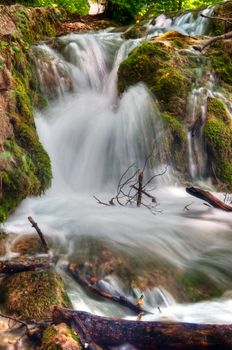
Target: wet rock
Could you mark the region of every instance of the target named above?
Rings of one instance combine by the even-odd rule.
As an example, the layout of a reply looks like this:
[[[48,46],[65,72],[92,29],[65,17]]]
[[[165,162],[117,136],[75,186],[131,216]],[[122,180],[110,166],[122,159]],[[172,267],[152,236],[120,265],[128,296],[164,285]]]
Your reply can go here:
[[[6,233],[2,232],[0,232],[0,256],[4,256],[6,253],[6,241],[7,237]]]
[[[51,318],[52,311],[54,306],[66,307],[70,307],[71,303],[65,291],[63,282],[59,274],[53,269],[51,268],[43,271],[32,271],[17,273],[6,277],[1,281],[0,290],[1,299],[5,312],[16,314],[28,319],[43,320]]]
[[[78,337],[66,324],[62,323],[60,324],[51,326],[44,331],[42,341],[41,350],[81,350],[81,346]]]
[[[216,5],[213,12],[213,16],[216,17],[228,18],[232,18],[232,1],[226,1],[216,4]],[[224,21],[216,19],[214,19],[212,20],[213,24],[213,31],[215,35],[219,35],[223,34],[232,30],[232,25],[231,21]]]
[[[232,191],[232,142],[231,144],[232,136],[232,132],[231,119],[224,105],[220,100],[214,99],[210,99],[208,105],[207,119],[204,128],[203,132],[204,138],[208,153],[209,158],[211,162],[212,166],[211,172],[218,186],[223,190],[228,191]]]
[[[21,235],[14,240],[11,245],[11,251],[15,253],[20,253],[18,254],[22,255],[26,254],[31,255],[39,253],[44,253],[43,246],[42,247],[41,241],[37,235],[33,234],[24,234],[26,235]]]

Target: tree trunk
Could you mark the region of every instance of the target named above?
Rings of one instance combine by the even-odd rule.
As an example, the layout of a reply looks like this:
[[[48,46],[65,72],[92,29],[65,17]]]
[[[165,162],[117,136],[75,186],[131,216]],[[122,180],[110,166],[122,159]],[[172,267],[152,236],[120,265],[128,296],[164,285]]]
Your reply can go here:
[[[191,350],[201,350],[205,349],[216,350],[223,349],[227,350],[232,349],[232,325],[210,325],[183,323],[130,321],[119,319],[114,319],[96,316],[89,313],[76,311],[60,308],[55,308],[53,314],[53,323],[67,322],[73,329],[78,328],[78,320],[81,320],[84,324],[92,341],[104,349],[125,344],[130,344],[140,350]]]

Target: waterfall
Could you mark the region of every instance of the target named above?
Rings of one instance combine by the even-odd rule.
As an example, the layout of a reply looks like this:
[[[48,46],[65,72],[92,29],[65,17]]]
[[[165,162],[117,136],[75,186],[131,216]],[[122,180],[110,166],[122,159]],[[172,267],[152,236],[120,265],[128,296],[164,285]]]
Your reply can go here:
[[[168,31],[173,30],[177,31],[185,35],[208,35],[210,28],[210,21],[206,18],[201,16],[201,13],[206,16],[210,16],[213,11],[213,7],[209,6],[201,12],[197,14],[189,11],[186,12],[173,19],[167,17],[163,14],[157,17],[155,21],[151,21],[148,27],[149,29],[149,36],[159,35]]]
[[[160,204],[159,215],[154,215],[144,207],[103,206],[96,202],[92,195],[97,195],[106,203],[115,193],[120,176],[133,162],[141,169],[152,146],[155,145],[155,161],[148,170],[154,174],[158,171],[156,162],[162,165],[164,135],[159,110],[153,97],[143,83],[132,86],[119,97],[117,91],[117,70],[121,61],[127,57],[130,51],[139,44],[140,39],[124,41],[119,33],[100,32],[89,34],[71,34],[60,38],[54,47],[43,44],[36,47],[32,54],[37,65],[37,70],[43,93],[49,98],[48,108],[36,113],[36,125],[40,139],[50,156],[52,163],[54,177],[52,187],[43,197],[26,199],[9,219],[5,227],[8,232],[31,232],[25,218],[30,215],[40,224],[41,228],[50,238],[57,253],[66,261],[76,260],[80,256],[84,256],[81,240],[97,242],[115,249],[119,251],[132,262],[132,268],[150,274],[146,269],[152,267],[155,278],[161,277],[154,288],[145,292],[145,305],[153,312],[152,319],[168,319],[194,322],[231,323],[231,298],[229,292],[231,288],[231,235],[232,219],[229,213],[221,212],[205,206],[197,199],[192,203],[184,188],[175,186],[175,181],[162,184],[155,181],[149,189],[150,193],[155,196]],[[190,169],[193,177],[202,176],[205,172],[205,161],[199,156],[203,153],[200,134],[192,137],[193,131],[191,127],[200,115],[203,120],[206,112],[205,108],[208,96],[219,97],[223,100],[223,95],[215,89],[213,77],[206,64],[204,69],[199,72],[199,78],[190,95],[188,103],[189,112],[186,118],[186,127],[189,132]],[[171,288],[167,291],[170,275],[188,270],[205,274],[219,288],[228,292],[221,298],[207,301],[203,304],[195,303],[186,305],[177,303]],[[89,311],[102,315],[125,317],[125,311],[114,305],[90,298],[72,279],[64,275],[70,297],[76,309]],[[113,276],[108,276],[106,282],[115,288],[122,288],[124,295],[131,297],[128,290]],[[190,17],[175,20],[179,27],[186,23],[192,24]],[[162,276],[159,267],[165,267],[167,274]],[[157,310],[157,306],[162,306],[162,315]],[[183,210],[191,204],[190,211]],[[163,26],[170,26],[170,21]],[[202,304],[207,312],[203,312]],[[227,104],[228,111],[231,105]]]
[[[51,66],[56,62],[57,66],[67,67],[66,71],[69,71],[70,82],[73,87],[75,98],[67,96],[65,106],[62,101],[50,109],[48,125],[50,138],[43,141],[52,155],[54,180],[53,185],[61,186],[61,182],[76,191],[82,191],[91,190],[100,191],[110,187],[114,190],[121,175],[131,164],[136,163],[138,167],[142,167],[155,139],[155,149],[157,160],[163,159],[162,152],[162,129],[158,109],[152,95],[142,83],[130,88],[119,100],[117,94],[117,70],[120,63],[127,56],[129,51],[136,45],[133,41],[123,42],[119,35],[113,35],[114,47],[112,43],[112,35],[107,33],[99,35],[88,34],[77,36],[70,36],[61,39],[63,58],[45,45],[36,48],[36,53],[39,49],[48,55],[42,66],[41,59],[37,60],[39,75],[42,79],[47,68]],[[64,82],[57,69],[53,69],[55,90],[64,93]],[[52,63],[47,65],[48,58]],[[43,89],[44,93],[50,89]],[[42,87],[46,85],[43,80]]]

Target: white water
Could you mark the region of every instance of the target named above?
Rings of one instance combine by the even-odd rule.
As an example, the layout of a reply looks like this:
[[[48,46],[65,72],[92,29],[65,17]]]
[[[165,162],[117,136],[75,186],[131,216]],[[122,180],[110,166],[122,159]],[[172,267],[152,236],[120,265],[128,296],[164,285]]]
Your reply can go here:
[[[98,34],[70,35],[61,39],[63,44],[62,55],[44,46],[39,48],[52,55],[54,64],[67,67],[72,84],[72,93],[67,93],[63,88],[63,82],[59,75],[57,67],[53,71],[62,92],[43,113],[37,113],[36,124],[41,140],[51,157],[54,177],[52,187],[43,197],[27,199],[23,203],[9,219],[5,227],[7,231],[18,232],[31,232],[26,217],[30,215],[38,221],[43,231],[54,239],[57,249],[65,260],[73,259],[80,253],[79,238],[88,237],[98,239],[114,246],[128,256],[138,257],[138,264],[143,264],[143,257],[149,257],[152,261],[161,260],[182,270],[191,268],[206,273],[213,282],[227,292],[221,299],[188,305],[176,303],[173,297],[166,292],[162,285],[151,291],[145,291],[145,307],[155,314],[149,317],[153,319],[163,319],[167,318],[190,322],[231,323],[232,312],[231,283],[232,243],[231,239],[232,219],[231,214],[205,207],[200,200],[190,198],[182,187],[175,186],[175,180],[170,173],[154,184],[156,188],[154,194],[160,203],[161,213],[154,215],[145,208],[106,207],[98,204],[92,197],[96,195],[104,201],[109,200],[115,193],[119,177],[131,163],[135,163],[141,167],[154,139],[156,158],[163,160],[162,150],[163,132],[157,107],[144,85],[140,84],[131,88],[118,100],[116,88],[117,78],[116,72],[120,62],[137,43],[136,41],[123,42],[119,34],[100,33]],[[69,289],[70,296],[76,308],[104,315],[126,317],[125,310],[109,303],[90,299],[77,284],[67,276],[64,276]],[[108,282],[126,293],[121,283],[111,276]],[[185,211],[184,207],[191,203],[190,211]],[[161,306],[162,313],[158,312],[157,305]],[[44,72],[43,63],[39,71]]]
[[[200,14],[197,15],[192,12],[185,12],[185,13],[173,19],[169,18],[162,14],[156,18],[153,25],[153,20],[149,25],[148,30],[149,28],[149,36],[159,35],[168,31],[173,30],[177,31],[184,35],[204,35],[208,34],[210,27],[210,23],[207,18],[200,16]],[[212,13],[214,7],[210,6],[201,12],[203,15],[210,16]]]

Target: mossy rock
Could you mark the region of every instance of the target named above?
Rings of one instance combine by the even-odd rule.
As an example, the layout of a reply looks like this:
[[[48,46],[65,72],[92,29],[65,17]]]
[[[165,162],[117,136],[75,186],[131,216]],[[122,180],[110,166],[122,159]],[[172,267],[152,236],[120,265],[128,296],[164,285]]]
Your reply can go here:
[[[228,18],[232,18],[232,1],[225,1],[219,3],[214,7],[213,14],[214,17]],[[214,35],[219,35],[223,34],[232,30],[232,25],[231,21],[224,21],[214,18],[216,19],[212,19],[213,27],[213,31]]]
[[[191,64],[185,54],[180,54],[178,50],[172,44],[172,40],[168,41],[167,43],[156,40],[145,42],[132,51],[128,58],[121,63],[118,73],[118,84],[119,92],[123,92],[130,86],[143,81],[153,93],[154,93],[158,100],[162,111],[170,113],[174,115],[184,116],[186,107],[186,102],[187,96],[192,86],[193,74],[190,69]]]
[[[42,245],[41,241],[37,235],[33,234],[23,234],[25,235],[21,235],[15,239],[12,243],[10,248],[12,252],[17,253],[21,255],[32,255],[42,253],[44,253],[44,249]]]
[[[218,48],[213,48],[209,51],[208,56],[210,57],[212,64],[212,66],[214,70],[219,81],[223,83],[224,82],[231,85],[232,83],[232,49],[230,53],[225,51],[226,50],[222,50],[222,48],[216,49]]]
[[[216,182],[220,181],[222,186],[225,190],[232,191],[232,128],[229,123],[225,108],[220,101],[216,100],[210,100],[208,107],[208,114],[206,122],[204,128],[203,133],[208,155],[212,165],[212,175],[216,176]]]
[[[192,302],[196,302],[204,300],[208,300],[213,298],[217,298],[221,296],[222,294],[222,290],[214,284],[206,274],[200,271],[192,269],[190,269],[185,272],[182,276],[180,282],[181,284],[187,299]]]
[[[188,155],[186,151],[187,147],[187,136],[185,127],[183,123],[180,118],[166,114],[162,114],[165,131],[165,142],[167,150],[167,156],[177,171],[179,171],[183,174],[186,174],[188,171]]]
[[[122,34],[123,38],[128,39],[135,39],[144,37],[147,33],[147,28],[146,26],[141,24],[142,23],[137,23],[139,24],[136,24],[131,27]]]
[[[0,232],[0,256],[4,256],[6,253],[6,244],[7,234],[5,232],[1,231]]]
[[[80,350],[82,349],[78,335],[75,334],[66,324],[62,323],[61,324],[55,325],[49,327],[44,331],[42,339],[41,350]]]
[[[45,320],[51,318],[52,312],[54,306],[66,307],[70,307],[71,303],[65,291],[63,282],[59,274],[53,269],[49,269],[44,271],[31,271],[14,274],[3,279],[0,286],[2,300],[4,309],[9,313],[14,313],[26,319]]]

